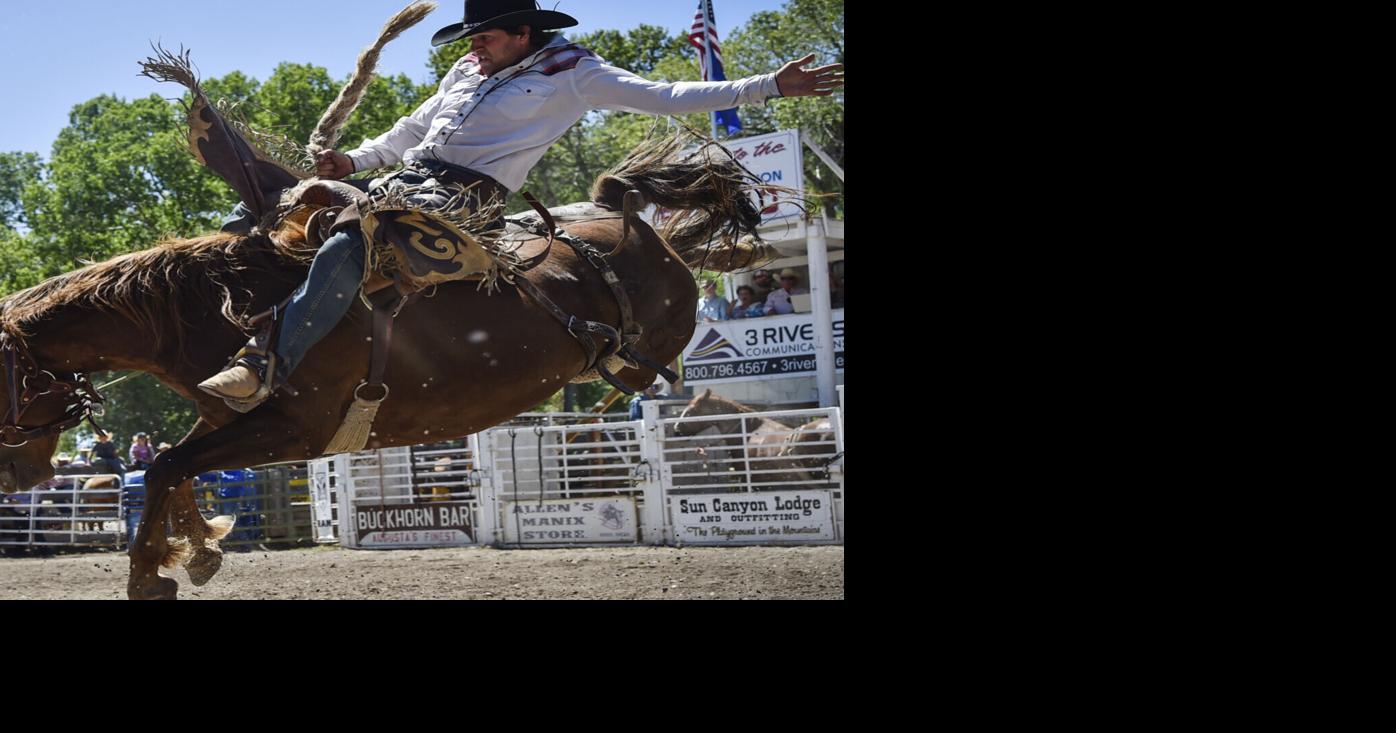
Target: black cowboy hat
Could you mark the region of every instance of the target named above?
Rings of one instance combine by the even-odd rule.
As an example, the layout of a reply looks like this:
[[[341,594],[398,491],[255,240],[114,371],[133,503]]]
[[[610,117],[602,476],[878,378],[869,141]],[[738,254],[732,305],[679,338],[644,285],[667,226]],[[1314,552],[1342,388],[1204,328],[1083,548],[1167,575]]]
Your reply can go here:
[[[464,0],[465,15],[463,22],[450,25],[437,32],[432,39],[432,46],[438,46],[492,29],[528,25],[537,30],[552,30],[576,26],[580,23],[575,18],[560,12],[541,10],[534,0]]]

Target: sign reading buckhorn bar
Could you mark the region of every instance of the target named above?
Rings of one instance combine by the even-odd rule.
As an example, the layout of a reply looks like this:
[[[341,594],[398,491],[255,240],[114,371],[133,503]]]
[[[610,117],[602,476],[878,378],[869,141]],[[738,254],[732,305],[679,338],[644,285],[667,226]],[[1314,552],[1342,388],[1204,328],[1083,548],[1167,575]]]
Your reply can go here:
[[[466,504],[414,504],[408,505],[373,507],[358,507],[353,515],[359,547],[388,547],[455,546],[474,543],[474,532],[471,525],[471,507]]]

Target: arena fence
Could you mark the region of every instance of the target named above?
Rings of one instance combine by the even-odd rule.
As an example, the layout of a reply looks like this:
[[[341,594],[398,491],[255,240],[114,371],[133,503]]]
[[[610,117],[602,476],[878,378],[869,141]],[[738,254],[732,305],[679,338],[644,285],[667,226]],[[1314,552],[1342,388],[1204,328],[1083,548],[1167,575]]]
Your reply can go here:
[[[15,547],[87,547],[120,549],[125,544],[124,515],[120,477],[110,474],[59,476],[39,487],[0,499],[0,546]]]
[[[641,544],[706,545],[843,543],[843,417],[840,408],[708,416],[660,417],[681,411],[674,406],[646,401],[641,421],[592,421],[578,424],[518,424],[493,429],[453,443],[389,449],[313,461],[310,468],[317,540],[357,548],[406,548],[446,546],[553,547]]]
[[[681,415],[683,403],[646,401],[641,421],[627,421],[625,415],[561,414],[522,415],[509,424],[460,440],[201,475],[193,490],[204,516],[236,515],[236,528],[221,544],[230,550],[336,543],[352,548],[407,548],[448,546],[549,547],[631,545],[842,543],[844,528],[843,424],[841,408],[702,416]],[[129,473],[122,489],[111,475],[58,477],[41,488],[7,497],[0,504],[0,546],[126,548],[140,520],[144,497],[143,472]]]

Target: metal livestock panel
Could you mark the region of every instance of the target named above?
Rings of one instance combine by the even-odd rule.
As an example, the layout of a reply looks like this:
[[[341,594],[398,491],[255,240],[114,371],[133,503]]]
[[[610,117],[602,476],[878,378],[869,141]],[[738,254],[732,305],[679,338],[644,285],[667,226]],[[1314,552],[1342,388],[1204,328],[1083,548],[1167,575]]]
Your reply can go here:
[[[86,547],[118,549],[125,543],[124,509],[121,500],[120,477],[112,474],[59,476],[33,489],[0,498],[0,546],[17,547]]]
[[[782,494],[789,496],[822,495],[829,492],[833,537],[814,541],[819,543],[842,542],[844,525],[843,425],[840,408],[705,415],[688,415],[656,421],[666,505],[666,540],[681,543],[685,538],[675,535],[675,500],[687,496],[713,496],[729,494],[761,494],[773,503]],[[751,544],[810,542],[802,539],[752,539]]]

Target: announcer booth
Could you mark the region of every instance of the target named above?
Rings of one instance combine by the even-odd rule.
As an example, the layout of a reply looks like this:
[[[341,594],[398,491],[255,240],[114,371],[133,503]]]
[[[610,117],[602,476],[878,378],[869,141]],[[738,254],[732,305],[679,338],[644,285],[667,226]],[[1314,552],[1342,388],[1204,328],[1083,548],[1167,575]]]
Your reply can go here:
[[[700,392],[706,389],[747,405],[784,409],[838,406],[840,385],[844,383],[843,327],[844,222],[824,216],[816,200],[808,203],[809,213],[800,207],[771,196],[766,198],[760,237],[773,248],[778,258],[760,269],[771,271],[775,288],[781,288],[781,273],[797,276],[796,293],[789,298],[795,313],[699,324],[681,358],[683,386]],[[843,173],[826,155],[795,130],[723,142],[736,159],[767,183],[803,191],[804,152],[806,147],[820,156],[841,179]],[[754,271],[724,276],[723,297],[734,302],[739,287],[754,286]]]

